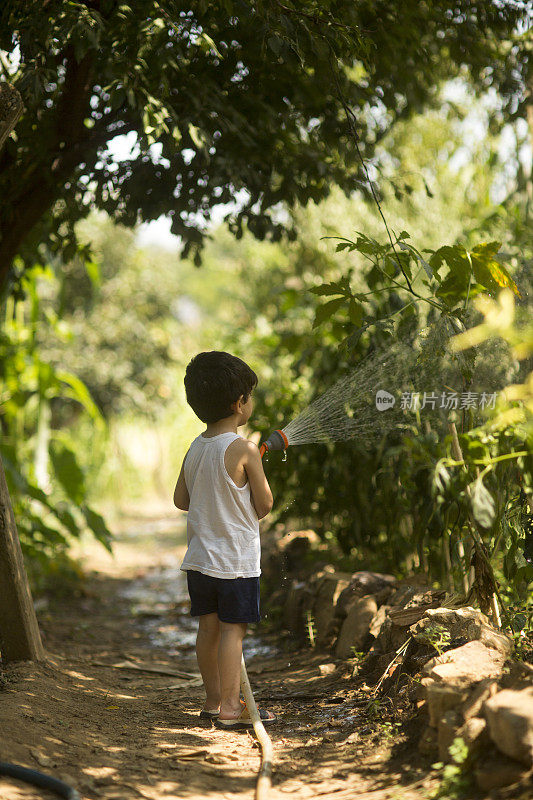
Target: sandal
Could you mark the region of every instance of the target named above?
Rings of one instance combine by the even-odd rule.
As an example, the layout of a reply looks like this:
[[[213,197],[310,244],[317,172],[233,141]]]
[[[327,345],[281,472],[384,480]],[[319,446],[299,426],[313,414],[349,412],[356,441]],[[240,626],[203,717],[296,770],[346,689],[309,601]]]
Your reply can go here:
[[[199,718],[202,719],[216,720],[217,719],[219,715],[219,711],[212,711],[202,710],[199,715]]]
[[[215,724],[218,728],[235,730],[253,727],[253,723],[250,717],[248,710],[245,705],[240,715],[240,716],[234,719],[223,719],[217,718]],[[262,724],[269,724],[277,721],[277,716],[271,712],[265,709],[258,709],[259,714]]]

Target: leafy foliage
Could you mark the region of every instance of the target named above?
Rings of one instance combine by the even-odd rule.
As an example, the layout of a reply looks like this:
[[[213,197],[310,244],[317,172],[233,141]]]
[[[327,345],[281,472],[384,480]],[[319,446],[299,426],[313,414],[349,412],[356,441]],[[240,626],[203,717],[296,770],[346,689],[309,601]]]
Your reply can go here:
[[[96,256],[74,227],[95,206],[128,226],[169,213],[186,249],[197,261],[213,206],[227,203],[226,223],[241,245],[219,232],[205,262],[225,261],[230,291],[218,297],[213,283],[203,279],[193,293],[206,313],[220,313],[222,324],[210,340],[251,360],[262,376],[256,420],[264,432],[282,424],[367,355],[399,338],[418,348],[420,362],[439,365],[443,381],[460,391],[490,376],[491,388],[517,387],[492,416],[464,408],[456,416],[465,463],[452,459],[445,415],[413,414],[410,435],[385,437],[370,453],[356,442],[294,449],[285,468],[272,453],[268,469],[279,503],[277,520],[314,526],[325,541],[339,542],[350,564],[397,570],[420,566],[434,579],[458,585],[471,560],[480,559],[475,532],[497,572],[522,594],[532,575],[522,556],[524,495],[531,496],[530,441],[523,329],[495,305],[480,328],[483,303],[495,302],[502,286],[526,308],[523,278],[529,252],[518,197],[508,198],[497,219],[489,220],[491,181],[499,166],[496,137],[469,146],[469,170],[449,168],[466,141],[454,127],[465,111],[440,96],[440,82],[470,66],[473,86],[498,90],[502,103],[487,114],[487,129],[525,116],[524,86],[528,60],[517,25],[525,18],[517,4],[457,3],[455,14],[446,3],[283,3],[193,3],[190,11],[178,11],[171,1],[130,3],[44,1],[40,8],[2,5],[0,44],[11,57],[11,79],[24,95],[27,112],[0,159],[1,264],[13,267],[18,311],[7,316],[16,323],[5,339],[5,453],[25,545],[36,559],[54,554],[85,524],[106,542],[105,522],[86,504],[87,476],[69,430],[80,404],[98,421],[97,402],[107,415],[148,405],[154,418],[159,398],[164,399],[173,326],[168,319],[169,296],[191,290],[190,278],[172,284],[157,260],[144,267],[121,231],[114,252]],[[356,187],[368,198],[371,188],[359,164],[349,120],[340,114],[339,93],[355,112],[357,141],[373,173],[383,175],[377,194],[388,203],[399,231],[386,242],[367,205],[330,191],[335,183],[349,196]],[[53,263],[60,289],[41,307],[34,278],[48,259]],[[183,329],[178,355],[181,363],[207,339]],[[113,138],[130,132],[131,154],[119,163],[113,159]],[[468,348],[450,352],[444,346],[451,336],[474,326]],[[299,227],[299,242],[259,246],[243,234],[275,240]],[[56,473],[53,485],[42,488],[43,464],[49,461]],[[433,105],[425,120],[411,118],[413,111]],[[446,541],[451,549],[451,575],[445,574]],[[301,207],[330,195],[330,205]],[[13,45],[20,46],[20,65],[13,58]],[[492,341],[497,329],[509,345]]]
[[[261,298],[258,307],[273,327],[264,337],[264,357],[267,363],[275,352],[271,381],[259,392],[258,423],[265,431],[285,425],[298,411],[356,365],[363,356],[399,338],[418,348],[420,364],[434,364],[441,383],[460,392],[481,386],[496,392],[526,373],[527,361],[520,368],[515,355],[501,339],[476,334],[475,349],[450,349],[450,338],[480,321],[475,297],[497,300],[502,284],[516,301],[520,320],[528,317],[529,290],[527,265],[531,255],[530,245],[518,247],[506,231],[505,256],[496,240],[442,246],[426,232],[427,249],[416,248],[406,230],[393,237],[394,246],[372,234],[370,225],[352,237],[334,235],[330,223],[324,248],[310,244],[324,226],[316,217],[293,255],[294,277],[286,277],[282,267],[271,279],[278,288],[269,300],[269,285],[253,286],[252,295]],[[445,534],[450,538],[452,582],[459,591],[472,558],[482,558],[472,545],[472,531],[481,537],[505,596],[522,597],[530,579],[524,556],[524,531],[520,516],[525,504],[522,486],[531,497],[530,441],[524,427],[522,405],[517,396],[507,408],[488,412],[465,407],[455,413],[465,465],[457,465],[450,456],[449,414],[421,412],[413,415],[410,435],[401,438],[393,434],[368,453],[356,441],[289,450],[289,470],[270,454],[268,472],[276,495],[284,498],[277,519],[315,528],[326,541],[338,541],[349,558],[349,569],[359,564],[380,569],[410,569],[417,564],[434,578],[449,585],[444,558]],[[517,349],[525,346],[523,322],[515,329],[508,322],[507,333]],[[445,301],[438,290],[452,273],[460,278],[455,287],[449,287]],[[345,219],[345,209],[324,210],[322,219]],[[361,310],[359,320],[349,314],[355,303]],[[456,202],[453,213],[470,215],[467,204],[464,213]],[[332,237],[338,242],[333,256],[330,241]],[[488,420],[491,415],[500,421],[493,426]]]
[[[44,4],[22,4],[9,0],[1,5],[0,47],[9,55],[18,47],[21,61],[13,57],[7,76],[23,96],[26,111],[0,158],[1,271],[2,284],[12,266],[15,282],[27,266],[41,262],[43,247],[69,261],[77,252],[92,265],[90,249],[77,241],[74,224],[96,206],[128,226],[169,213],[173,232],[183,237],[185,254],[192,248],[198,257],[213,206],[239,201],[225,216],[230,229],[239,238],[245,224],[256,237],[278,239],[287,226],[277,211],[279,205],[322,200],[336,183],[348,193],[356,186],[369,193],[352,143],[349,121],[339,116],[338,90],[356,113],[360,144],[367,158],[393,122],[433,102],[439,82],[467,67],[478,87],[497,89],[503,97],[506,118],[525,115],[525,79],[528,61],[518,26],[526,24],[527,14],[519,4],[458,2],[452,12],[447,2],[361,3],[284,3],[268,0],[250,5],[239,0],[195,1],[187,11],[171,0],[141,0],[133,4],[112,0],[76,1],[44,0]],[[112,156],[112,140],[127,133],[133,135],[130,155],[117,163]],[[371,110],[380,109],[379,122]]]
[[[102,516],[88,505],[85,478],[72,442],[66,433],[53,428],[52,409],[75,403],[97,426],[102,424],[100,414],[85,386],[78,377],[64,370],[56,370],[43,358],[38,346],[36,331],[39,320],[39,297],[34,276],[25,280],[25,292],[28,298],[23,304],[8,300],[4,325],[0,340],[0,393],[1,407],[0,420],[1,434],[0,449],[23,550],[28,557],[34,579],[38,581],[41,572],[52,562],[60,563],[65,557],[73,539],[87,529],[110,551],[112,536]]]
[[[169,397],[173,380],[171,370],[180,333],[176,316],[179,312],[176,295],[175,257],[169,257],[166,262],[137,248],[133,231],[114,224],[104,215],[93,215],[77,227],[80,240],[92,242],[98,277],[96,285],[87,274],[81,261],[76,258],[63,268],[56,258],[53,263],[54,276],[41,288],[42,299],[38,330],[39,347],[42,358],[56,369],[67,369],[81,378],[106,420],[124,413],[140,412],[153,417],[160,413],[162,403]],[[47,324],[47,316],[62,320],[60,326]],[[73,409],[63,408],[65,424]]]

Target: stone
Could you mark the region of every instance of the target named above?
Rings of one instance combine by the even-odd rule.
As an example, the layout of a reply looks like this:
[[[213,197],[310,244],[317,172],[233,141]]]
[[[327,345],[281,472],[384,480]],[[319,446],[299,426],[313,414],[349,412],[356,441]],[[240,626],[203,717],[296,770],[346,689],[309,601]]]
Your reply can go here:
[[[418,674],[429,660],[435,656],[435,649],[428,644],[423,643],[411,638],[403,659],[402,671],[410,675]]]
[[[284,612],[284,623],[286,628],[298,638],[303,636],[305,628],[303,614],[303,602],[306,591],[306,582],[293,580],[287,596]]]
[[[416,595],[417,591],[415,587],[408,585],[402,585],[397,588],[388,599],[390,606],[403,607]]]
[[[415,682],[416,689],[415,698],[418,701],[423,701],[427,706],[427,687],[435,684],[435,681],[427,677],[425,677]]]
[[[372,571],[360,571],[352,574],[348,585],[344,590],[339,597],[336,610],[337,615],[341,617],[345,617],[355,601],[363,596],[372,595],[383,592],[383,590],[387,590],[385,594],[380,595],[385,599],[398,583],[392,575],[370,572]]]
[[[458,735],[458,731],[461,726],[461,718],[459,713],[454,710],[447,710],[438,722],[437,735],[437,741],[440,761],[447,762],[451,760],[449,752],[449,747]]]
[[[491,739],[499,750],[511,758],[524,764],[529,767],[533,765],[533,687],[518,690],[506,689],[499,692],[485,702],[483,708]]]
[[[315,627],[316,641],[319,646],[328,641],[329,636],[332,629],[331,624],[335,615],[335,607],[340,594],[348,586],[348,576],[337,573],[325,575],[320,582],[318,589],[313,605],[313,616]]]
[[[362,597],[352,607],[343,623],[337,640],[335,652],[336,656],[340,658],[346,658],[352,656],[352,649],[358,651],[362,650],[368,637],[373,618],[377,611],[377,605],[374,597]]]
[[[424,674],[434,680],[463,684],[474,683],[486,678],[495,677],[501,674],[505,660],[505,656],[501,652],[487,647],[479,641],[471,641],[460,647],[446,652],[430,660],[423,669]]]
[[[501,688],[508,688],[519,689],[526,688],[529,686],[533,686],[533,664],[530,664],[523,661],[517,662],[513,661],[510,664],[508,673],[502,679],[501,684]]]
[[[440,600],[432,600],[432,596],[442,594],[429,591],[423,592],[417,592],[416,587],[406,586],[394,591],[387,601],[387,613],[385,617],[376,619],[376,627],[380,628],[373,635],[377,633],[375,647],[382,652],[397,651],[411,636],[409,627],[423,615],[428,607],[439,604]]]
[[[429,725],[432,727],[437,727],[440,720],[445,713],[450,710],[457,710],[465,700],[467,693],[465,688],[451,684],[436,682],[426,684],[426,696],[429,718]]]
[[[380,629],[374,645],[375,649],[382,652],[396,651],[406,642],[409,637],[409,629],[405,626],[398,626],[393,623],[389,615],[387,615],[380,626]]]
[[[404,608],[392,609],[390,615],[392,622],[396,625],[404,627],[412,627],[423,618],[427,610],[432,608],[431,604],[423,604],[423,605]]]
[[[485,701],[491,697],[499,691],[498,682],[497,680],[490,678],[482,681],[473,688],[461,709],[463,716],[466,721],[480,716],[482,712],[482,708]]]
[[[490,746],[490,740],[487,723],[485,719],[478,717],[473,717],[467,720],[457,733],[458,737],[462,738],[470,753],[478,752]]]
[[[382,676],[384,672],[395,656],[395,652],[387,653],[378,653],[371,650],[361,662],[358,666],[358,676],[365,678],[367,684],[372,685],[378,681]]]
[[[394,586],[385,586],[384,588],[372,595],[375,597],[378,608],[389,600],[388,599],[394,590]]]
[[[382,629],[386,619],[390,607],[383,605],[377,609],[378,610],[373,619],[369,629],[369,633],[376,639],[377,639]],[[377,598],[376,601],[377,604]]]
[[[278,576],[282,573],[287,573],[299,578],[305,577],[305,569],[302,570],[302,564],[306,564],[306,557],[310,551],[317,549],[321,538],[312,530],[301,530],[287,533],[279,539],[279,534],[273,533],[269,537],[266,533],[262,535],[262,548],[261,566],[267,576]]]
[[[308,577],[307,582],[310,590],[315,594],[318,592],[323,581],[336,572],[335,567],[331,564],[324,564],[319,567]]]
[[[526,776],[527,772],[524,768],[523,764],[511,759],[504,755],[496,751],[492,752],[483,759],[477,762],[474,772],[476,782],[479,789],[486,792],[514,784],[521,780]]]
[[[513,646],[512,639],[494,628],[483,613],[471,607],[453,609],[438,607],[425,610],[422,618],[411,627],[411,633],[416,638],[424,638],[424,633],[431,631],[431,628],[444,628],[449,634],[449,639],[465,639],[469,641],[480,641],[487,647],[498,651],[507,657],[512,652]]]

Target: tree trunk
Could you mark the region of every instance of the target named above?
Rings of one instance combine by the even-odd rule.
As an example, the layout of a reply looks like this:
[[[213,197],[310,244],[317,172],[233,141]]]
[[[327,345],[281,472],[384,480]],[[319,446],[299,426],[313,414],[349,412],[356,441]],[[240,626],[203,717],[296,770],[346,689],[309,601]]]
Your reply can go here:
[[[44,660],[45,656],[26,573],[14,517],[2,464],[0,459],[0,640],[0,646],[3,662],[19,660]]]
[[[41,639],[29,586],[3,466],[0,457],[0,652],[5,663],[18,660],[45,660],[45,653]],[[5,82],[0,84],[0,151],[23,111],[23,104],[18,91]]]

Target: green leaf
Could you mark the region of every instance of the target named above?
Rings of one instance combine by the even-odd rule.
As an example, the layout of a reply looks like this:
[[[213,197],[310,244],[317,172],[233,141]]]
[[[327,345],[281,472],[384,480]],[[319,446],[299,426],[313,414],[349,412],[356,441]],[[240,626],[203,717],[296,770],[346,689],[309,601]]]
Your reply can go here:
[[[429,279],[433,279],[433,271],[428,262],[424,259],[419,251],[411,245],[407,244],[402,241],[398,241],[398,245],[401,250],[408,251],[412,256],[415,259],[419,262],[424,269]],[[401,233],[406,233],[405,231]]]
[[[468,282],[471,269],[465,248],[461,245],[445,245],[433,253],[428,262],[438,277],[438,271],[444,263],[449,267],[450,273],[460,276]]]
[[[102,420],[102,415],[91,396],[87,387],[80,378],[71,373],[63,371],[57,371],[55,375],[56,379],[70,386],[72,391],[66,395],[77,401],[86,409],[93,419],[100,421]]]
[[[391,336],[394,334],[394,321],[389,318],[385,318],[377,320],[373,323],[376,330],[380,331],[385,334]]]
[[[101,542],[108,551],[112,553],[111,541],[113,540],[113,534],[108,528],[103,517],[93,509],[87,505],[82,505],[81,510],[85,518],[88,527],[93,533],[96,539]]]
[[[364,311],[362,306],[360,303],[356,303],[354,299],[350,300],[348,312],[350,320],[353,324],[359,327],[362,323]]]
[[[389,257],[393,261],[397,269],[399,264],[401,264],[401,267],[406,274],[409,280],[412,281],[412,274],[410,264],[411,258],[410,249],[404,245],[403,248],[400,242],[401,252],[397,252]]]
[[[496,260],[495,256],[501,247],[501,242],[494,241],[489,243],[483,243],[477,246],[472,250],[471,255],[473,271],[477,281],[493,293],[497,293],[502,288],[509,287],[518,298],[522,296],[516,284],[502,264]]]
[[[84,475],[78,463],[74,452],[68,448],[65,444],[56,440],[51,440],[49,450],[50,457],[54,471],[54,477],[59,481],[67,496],[72,502],[79,505],[84,501],[86,492]]]
[[[474,518],[479,525],[484,528],[490,528],[494,522],[495,514],[495,505],[493,497],[483,484],[479,477],[472,486],[471,497],[471,503]]]
[[[529,585],[533,580],[533,564],[527,564],[519,567],[516,571],[515,578],[515,582],[524,581]]]
[[[53,508],[48,497],[44,491],[37,487],[27,482],[22,478],[24,482],[24,491],[27,495],[33,499],[38,501],[47,507]]]
[[[314,294],[319,296],[338,295],[340,294],[345,295],[347,290],[339,283],[333,282],[331,283],[323,284],[319,286],[313,287],[309,290]]]
[[[58,520],[76,539],[81,534],[80,526],[71,512],[66,503],[57,503],[55,507],[52,510]]]
[[[313,329],[317,327],[330,318],[346,301],[344,297],[342,297],[330,301],[322,305],[317,309],[313,325]]]
[[[427,275],[430,280],[433,278],[433,271],[430,266],[428,262],[418,253],[415,252],[415,256],[424,269]]]
[[[358,231],[358,237],[355,244],[358,251],[366,255],[382,255],[388,249],[388,245],[381,245],[374,239],[365,235]]]
[[[27,520],[30,524],[30,528],[32,532],[32,538],[37,531],[41,534],[42,538],[46,544],[57,547],[59,545],[64,546],[68,544],[68,540],[65,538],[64,534],[57,529],[48,525],[40,518],[34,515],[28,514]]]
[[[469,286],[469,281],[468,276],[451,272],[444,280],[434,294],[444,300],[448,307],[452,308],[467,297],[471,298],[480,293],[485,291],[485,287],[473,281]]]
[[[498,242],[478,244],[469,254],[462,245],[444,246],[435,251],[429,261],[437,276],[442,263],[446,263],[449,268],[449,273],[437,291],[437,296],[447,299],[452,306],[461,299],[468,295],[473,296],[481,291],[488,291],[493,294],[497,293],[502,287],[509,287],[516,295],[521,296],[517,286],[504,267],[494,257],[502,245]],[[470,282],[470,292],[467,290]]]

